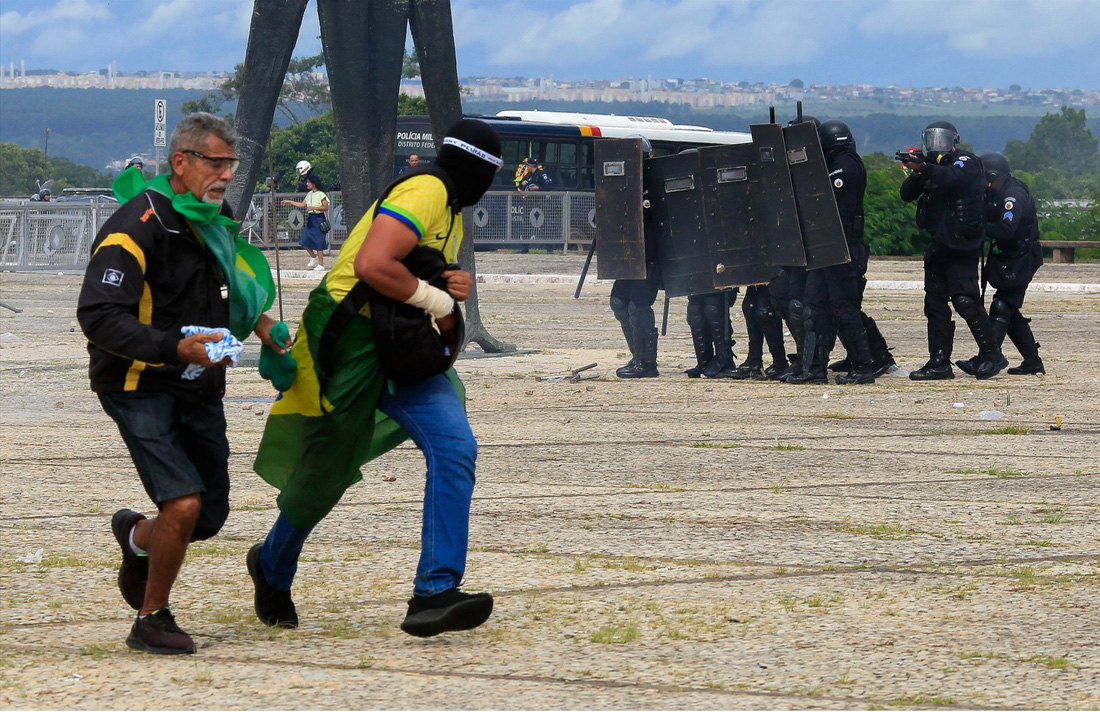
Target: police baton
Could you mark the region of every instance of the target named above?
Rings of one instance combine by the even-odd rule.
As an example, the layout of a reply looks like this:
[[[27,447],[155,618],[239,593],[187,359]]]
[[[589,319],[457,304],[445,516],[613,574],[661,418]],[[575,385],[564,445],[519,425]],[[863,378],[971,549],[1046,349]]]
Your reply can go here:
[[[593,236],[588,252],[574,295],[575,300],[579,298],[583,284],[589,271],[596,245],[596,241]]]

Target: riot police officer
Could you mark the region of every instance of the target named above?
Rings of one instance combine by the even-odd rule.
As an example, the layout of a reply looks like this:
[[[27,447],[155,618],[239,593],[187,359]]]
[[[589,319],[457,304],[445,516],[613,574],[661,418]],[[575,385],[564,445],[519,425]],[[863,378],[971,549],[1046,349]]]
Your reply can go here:
[[[807,382],[809,378],[809,362],[804,365],[803,352],[806,341],[806,332],[804,318],[804,299],[807,271],[804,266],[783,266],[769,282],[768,288],[773,308],[787,325],[796,347],[796,353],[789,356],[790,362],[788,367],[777,372],[767,378],[784,381],[794,378],[799,382]],[[798,119],[788,121],[787,127],[801,123],[813,123],[816,129],[822,124],[816,117],[804,115],[799,123]]]
[[[747,286],[742,302],[742,312],[745,320],[748,342],[746,358],[742,365],[735,368],[727,377],[738,380],[762,380],[774,377],[788,367],[788,363],[783,340],[783,322],[773,305],[768,284]],[[766,340],[773,363],[764,370],[763,363],[763,347]]]
[[[732,323],[730,319],[730,309],[737,297],[738,289],[689,295],[687,309],[687,319],[698,364],[684,372],[691,378],[735,378],[736,365],[734,361],[732,347],[735,342],[732,336]]]
[[[987,379],[998,373],[1008,364],[997,343],[990,319],[982,304],[978,281],[978,267],[983,239],[985,180],[981,161],[975,154],[958,148],[960,137],[953,124],[938,120],[928,125],[921,134],[922,152],[898,155],[911,173],[901,185],[900,196],[904,202],[918,201],[916,225],[929,233],[931,240],[924,257],[924,312],[927,319],[929,362],[909,375],[914,381],[954,379],[951,363],[954,329],[949,303],[966,322],[978,346],[980,361],[974,370],[976,378]]]
[[[847,351],[848,372],[837,377],[838,384],[869,384],[892,363],[888,348],[873,319],[861,310],[869,252],[864,240],[864,219],[863,206],[867,180],[866,168],[856,150],[855,140],[848,126],[843,121],[831,120],[819,125],[819,136],[851,259],[844,264],[830,266],[808,272],[804,311],[807,335],[813,330],[817,332],[817,349],[811,362],[811,380],[824,381],[832,326]]]
[[[643,189],[643,217],[642,221],[646,269],[646,279],[617,280],[613,283],[610,296],[610,307],[621,328],[632,356],[628,363],[615,371],[619,378],[647,378],[658,377],[657,360],[658,333],[653,305],[662,286],[661,272],[657,258],[656,236],[654,232],[647,190]],[[631,136],[641,140],[643,158],[651,156],[652,149],[648,140],[639,136]]]
[[[1043,261],[1035,204],[1026,184],[1011,175],[1009,163],[1000,152],[981,155],[987,181],[986,198],[986,237],[992,241],[986,272],[988,281],[996,290],[989,308],[993,331],[999,347],[1007,334],[1023,358],[1021,366],[1008,368],[1011,375],[1045,374],[1044,364],[1038,353],[1039,346],[1026,318],[1020,312],[1028,286]],[[980,355],[965,361],[956,361],[956,365],[965,372],[975,376],[979,363]]]

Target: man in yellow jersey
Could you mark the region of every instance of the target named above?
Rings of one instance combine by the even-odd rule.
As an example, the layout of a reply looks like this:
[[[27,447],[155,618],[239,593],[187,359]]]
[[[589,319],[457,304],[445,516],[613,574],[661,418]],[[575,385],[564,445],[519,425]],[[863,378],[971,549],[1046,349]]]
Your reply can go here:
[[[312,528],[335,506],[346,489],[361,478],[360,465],[411,437],[425,455],[427,470],[421,534],[421,554],[402,631],[420,637],[473,628],[488,620],[494,601],[488,593],[469,594],[460,590],[465,568],[477,445],[464,410],[464,391],[453,370],[414,383],[389,383],[380,370],[368,307],[359,310],[341,331],[329,366],[321,368],[321,336],[340,304],[361,280],[383,296],[419,307],[432,316],[444,335],[455,327],[454,302],[466,300],[473,286],[469,272],[457,269],[445,270],[446,290],[431,286],[411,273],[401,261],[418,245],[439,249],[448,263],[455,263],[462,237],[461,208],[474,205],[490,186],[502,162],[499,136],[482,121],[463,119],[447,131],[434,166],[404,173],[369,210],[348,236],[330,272],[310,296],[292,353],[298,365],[293,384],[272,407],[254,467],[264,479],[279,489],[280,514],[264,542],[251,548],[246,562],[255,586],[255,611],[264,624],[293,629],[299,622],[290,591],[302,548]]]

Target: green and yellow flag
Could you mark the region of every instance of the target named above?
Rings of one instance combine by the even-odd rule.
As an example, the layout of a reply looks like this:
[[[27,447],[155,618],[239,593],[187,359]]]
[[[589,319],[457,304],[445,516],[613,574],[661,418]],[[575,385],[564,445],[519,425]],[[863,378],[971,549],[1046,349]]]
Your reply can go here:
[[[311,294],[291,353],[298,366],[292,385],[272,406],[253,468],[263,479],[281,491],[277,501],[282,514],[296,527],[311,528],[333,508],[347,488],[361,479],[360,466],[404,442],[409,436],[401,426],[376,408],[388,381],[378,368],[371,320],[361,313],[353,318],[341,336],[334,351],[333,375],[322,383],[316,366],[321,335],[337,304],[327,289],[328,274]],[[446,373],[462,399],[466,394],[453,369]]]
[[[235,222],[230,218],[220,214],[220,205],[202,202],[189,192],[178,194],[173,192],[167,175],[159,176],[146,183],[140,172],[134,168],[123,171],[113,182],[112,188],[120,203],[124,203],[146,190],[152,190],[170,199],[174,209],[184,217],[206,248],[215,258],[229,282],[230,316],[230,332],[242,342],[254,329],[259,318],[274,302],[276,290],[266,258],[261,251],[240,237]]]

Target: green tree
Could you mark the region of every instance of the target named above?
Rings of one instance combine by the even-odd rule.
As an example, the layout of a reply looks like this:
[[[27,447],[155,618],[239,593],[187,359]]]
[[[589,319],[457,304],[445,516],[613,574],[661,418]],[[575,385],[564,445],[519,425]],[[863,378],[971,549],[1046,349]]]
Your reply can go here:
[[[38,182],[44,182],[49,179],[56,180],[51,191],[58,195],[64,188],[77,187],[107,187],[110,183],[110,177],[88,166],[77,164],[66,158],[60,157],[51,158],[47,167],[46,157],[43,151],[36,149],[24,149],[13,143],[0,143],[0,195],[16,197],[27,197],[38,190]]]
[[[331,105],[328,82],[324,77],[324,72],[318,70],[324,67],[324,57],[322,53],[311,57],[299,57],[291,59],[276,105],[277,110],[294,124],[300,124],[308,119],[329,111]],[[232,101],[239,98],[242,85],[243,63],[235,65],[234,74],[221,85],[221,92],[225,101]]]
[[[1048,114],[1042,117],[1032,131],[1027,142],[1009,141],[1005,148],[1005,155],[1014,169],[1036,172],[1052,169],[1060,170],[1069,180],[1100,170],[1100,156],[1097,139],[1086,126],[1085,109],[1077,110],[1063,106],[1060,114]]]
[[[180,104],[180,110],[182,114],[186,115],[199,112],[205,112],[217,115],[221,112],[222,106],[225,100],[224,97],[215,92],[208,92],[198,99],[185,101]]]
[[[294,168],[298,161],[306,159],[311,162],[314,172],[326,187],[331,185],[338,179],[339,170],[333,114],[329,112],[280,129],[274,127],[271,138],[274,172],[280,176],[279,190],[289,192],[297,189],[298,180]],[[398,101],[398,115],[417,115],[428,114],[425,99],[401,94]],[[268,162],[265,155],[262,165],[262,175],[267,176]],[[257,191],[266,191],[266,186],[259,185]]]
[[[404,55],[402,69],[402,78],[414,78],[420,76],[419,60],[415,48],[411,51],[406,51]]]
[[[916,203],[904,203],[900,197],[900,186],[905,176],[897,162],[881,153],[875,153],[862,157],[868,172],[864,205],[865,239],[872,255],[907,255],[920,254],[927,245],[927,237],[915,225]]]

